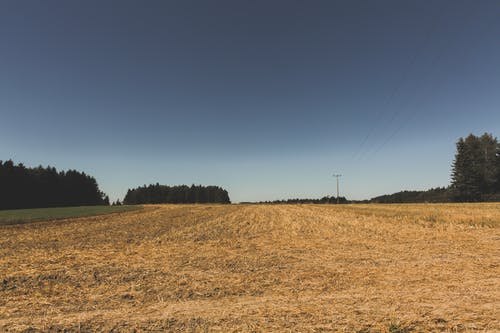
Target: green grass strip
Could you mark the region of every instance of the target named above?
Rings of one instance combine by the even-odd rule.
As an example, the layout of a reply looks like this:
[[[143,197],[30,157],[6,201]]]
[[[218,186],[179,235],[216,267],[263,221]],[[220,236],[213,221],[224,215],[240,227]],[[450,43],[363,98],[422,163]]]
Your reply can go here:
[[[0,211],[0,225],[6,225],[26,223],[28,222],[69,218],[99,215],[136,210],[142,207],[139,205],[133,205],[129,206],[125,205],[123,206],[90,206],[68,207],[46,208],[23,209],[13,210],[6,210]]]

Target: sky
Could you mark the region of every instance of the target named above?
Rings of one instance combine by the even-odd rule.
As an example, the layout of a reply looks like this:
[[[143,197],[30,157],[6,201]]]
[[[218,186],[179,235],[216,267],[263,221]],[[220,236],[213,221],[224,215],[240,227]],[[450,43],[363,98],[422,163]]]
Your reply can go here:
[[[269,200],[302,197],[316,198],[337,194],[334,173],[340,174],[340,194],[350,199],[363,199],[404,190],[417,190],[449,185],[456,140],[471,133],[500,135],[500,4],[499,0],[377,1],[268,1],[187,1],[52,1],[5,0],[0,2],[0,160],[12,159],[28,166],[50,165],[62,170],[76,169],[93,175],[112,200],[122,199],[128,189],[150,183],[219,185],[227,189],[233,202]]]

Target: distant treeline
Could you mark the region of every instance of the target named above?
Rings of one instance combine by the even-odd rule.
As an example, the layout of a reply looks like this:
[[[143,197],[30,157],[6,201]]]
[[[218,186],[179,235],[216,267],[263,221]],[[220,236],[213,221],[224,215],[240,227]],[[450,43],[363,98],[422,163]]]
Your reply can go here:
[[[480,136],[470,135],[457,141],[455,157],[452,166],[452,183],[447,187],[434,188],[426,191],[403,191],[362,201],[349,201],[344,197],[340,197],[339,203],[392,203],[500,201],[500,145],[497,139],[490,134],[486,133]],[[9,209],[97,205],[109,205],[109,199],[99,188],[95,178],[78,171],[72,170],[59,172],[51,166],[30,168],[20,164],[15,165],[11,159],[5,162],[0,161],[0,210]],[[128,190],[123,202],[125,204],[186,203],[230,203],[228,192],[220,187],[195,185],[166,186],[157,184]],[[259,202],[269,204],[289,204],[306,203],[317,204],[338,203],[335,196],[326,196],[320,199],[291,199]],[[112,204],[121,204],[118,200]]]
[[[418,203],[429,202],[433,203],[462,202],[500,201],[500,145],[497,139],[490,134],[486,133],[480,136],[470,135],[465,138],[460,138],[456,144],[456,154],[452,166],[452,183],[447,187],[439,187],[421,191],[403,191],[386,195],[378,196],[368,200],[352,201],[341,198],[340,203]],[[259,202],[270,204],[317,203],[336,203],[336,197],[327,197],[319,199],[293,199]]]
[[[227,191],[217,186],[207,186],[195,185],[189,186],[185,185],[175,186],[168,186],[157,184],[154,185],[144,186],[133,189],[129,189],[124,199],[124,204],[148,204],[171,203],[220,203],[227,204],[231,203],[229,196]]]
[[[439,187],[424,191],[403,191],[392,194],[379,196],[371,199],[367,202],[378,203],[415,203],[432,202],[436,203],[443,202],[448,202],[452,201],[449,188],[443,187]]]
[[[73,170],[63,171],[58,172],[55,168],[49,166],[45,168],[41,166],[33,168],[26,167],[22,164],[15,165],[11,159],[4,162],[0,161],[0,209],[13,209],[30,208],[53,207],[99,205],[109,205],[109,199],[104,193],[100,191],[96,180],[92,177],[84,173]]]
[[[492,201],[500,201],[500,145],[497,139],[490,134],[486,133],[481,136],[476,136],[471,134],[465,138],[460,138],[456,144],[456,152],[452,168],[452,182],[450,186],[446,187],[436,188],[425,191],[403,191],[388,195],[384,195],[370,199],[368,202],[381,203],[443,202],[469,202]]]
[[[326,196],[319,199],[297,198],[269,201],[265,201],[257,202],[254,204],[337,204],[337,198],[332,196]],[[338,203],[342,204],[350,202],[344,197],[339,197]],[[255,203],[253,202],[241,202],[244,204]]]

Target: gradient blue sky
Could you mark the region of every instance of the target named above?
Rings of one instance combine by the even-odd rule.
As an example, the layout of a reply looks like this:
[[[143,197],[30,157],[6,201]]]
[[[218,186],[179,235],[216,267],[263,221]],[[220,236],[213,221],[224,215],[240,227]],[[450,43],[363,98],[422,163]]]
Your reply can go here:
[[[8,0],[0,1],[0,157],[33,166],[50,164],[60,169],[74,168],[92,174],[111,199],[122,198],[128,188],[150,183],[175,184],[215,184],[227,188],[233,202],[298,197],[318,197],[335,194],[333,173],[342,173],[341,194],[351,199],[361,199],[405,189],[423,189],[450,184],[450,168],[457,139],[470,133],[500,133],[500,2],[496,0],[444,1],[175,1],[38,1]]]

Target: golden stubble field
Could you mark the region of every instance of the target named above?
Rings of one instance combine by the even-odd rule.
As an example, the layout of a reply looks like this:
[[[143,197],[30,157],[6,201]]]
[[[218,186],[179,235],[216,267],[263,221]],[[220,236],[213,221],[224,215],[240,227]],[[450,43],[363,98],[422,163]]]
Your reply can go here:
[[[500,204],[420,204],[412,205],[167,205],[145,206],[143,210],[104,216],[0,227],[0,332],[135,332],[203,331],[352,332],[500,332]]]

